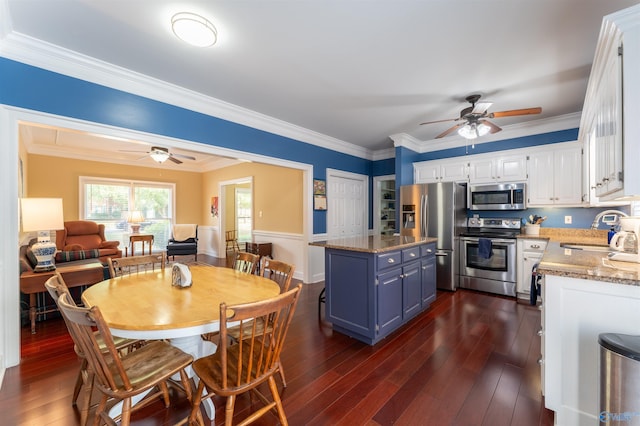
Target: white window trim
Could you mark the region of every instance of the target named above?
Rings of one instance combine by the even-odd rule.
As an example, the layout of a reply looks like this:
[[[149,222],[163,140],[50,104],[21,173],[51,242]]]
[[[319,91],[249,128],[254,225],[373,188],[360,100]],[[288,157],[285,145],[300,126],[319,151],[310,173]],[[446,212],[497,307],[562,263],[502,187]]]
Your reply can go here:
[[[176,183],[155,181],[134,180],[128,179],[107,178],[84,176],[79,176],[79,214],[79,218],[85,218],[85,184],[102,184],[106,183],[115,184],[123,186],[140,186],[164,188],[170,188],[171,192],[170,223],[174,224],[175,220],[176,200]]]

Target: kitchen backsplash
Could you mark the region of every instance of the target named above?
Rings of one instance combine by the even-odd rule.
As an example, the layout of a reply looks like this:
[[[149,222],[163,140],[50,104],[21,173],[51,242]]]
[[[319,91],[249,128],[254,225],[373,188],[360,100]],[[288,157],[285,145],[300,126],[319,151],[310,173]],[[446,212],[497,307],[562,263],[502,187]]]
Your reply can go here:
[[[629,214],[629,206],[621,207],[589,208],[531,208],[520,211],[468,211],[467,216],[471,217],[476,213],[481,217],[512,218],[522,218],[524,222],[530,215],[544,217],[548,217],[541,226],[552,228],[577,228],[586,229],[590,228],[593,221],[597,214],[603,211],[611,209],[615,209]],[[565,216],[571,216],[571,224],[565,224]],[[601,223],[598,229],[606,229],[606,225]]]

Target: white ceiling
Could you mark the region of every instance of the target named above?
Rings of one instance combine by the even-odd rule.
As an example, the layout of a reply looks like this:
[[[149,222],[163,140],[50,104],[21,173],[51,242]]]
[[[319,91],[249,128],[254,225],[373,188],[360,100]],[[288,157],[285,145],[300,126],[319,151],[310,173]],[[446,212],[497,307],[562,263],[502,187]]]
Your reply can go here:
[[[10,13],[2,22],[10,31],[0,31],[15,37],[27,36],[79,54],[153,78],[373,152],[394,147],[389,135],[406,134],[424,144],[433,143],[434,137],[454,124],[449,122],[420,126],[420,122],[458,117],[467,95],[477,93],[493,103],[490,112],[541,106],[542,114],[492,120],[506,130],[581,112],[602,16],[639,3],[631,0],[361,0],[248,0],[208,1],[142,0],[1,0]],[[191,48],[174,37],[169,26],[171,16],[178,11],[196,12],[210,19],[218,29],[219,42],[211,48]],[[463,143],[456,132],[442,140],[453,146]]]

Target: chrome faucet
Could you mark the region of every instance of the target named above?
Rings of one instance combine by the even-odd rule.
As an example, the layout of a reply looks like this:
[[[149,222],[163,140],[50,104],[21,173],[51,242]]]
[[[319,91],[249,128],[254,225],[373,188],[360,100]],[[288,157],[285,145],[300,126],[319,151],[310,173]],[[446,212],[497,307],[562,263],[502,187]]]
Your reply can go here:
[[[627,214],[621,211],[617,210],[605,210],[607,211],[600,212],[595,218],[591,226],[592,231],[593,230],[597,229],[600,221],[603,216],[608,215],[615,215],[625,217],[629,216]]]

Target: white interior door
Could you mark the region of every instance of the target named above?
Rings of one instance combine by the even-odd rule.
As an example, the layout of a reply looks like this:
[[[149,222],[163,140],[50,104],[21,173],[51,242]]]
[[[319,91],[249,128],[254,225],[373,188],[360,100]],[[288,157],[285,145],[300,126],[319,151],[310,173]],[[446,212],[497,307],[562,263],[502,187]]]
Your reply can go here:
[[[368,225],[368,177],[366,176],[334,170],[327,170],[327,230],[328,238],[341,238],[367,235]]]

